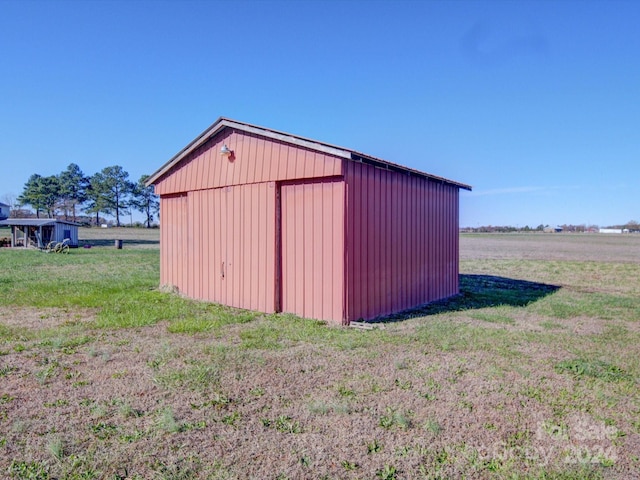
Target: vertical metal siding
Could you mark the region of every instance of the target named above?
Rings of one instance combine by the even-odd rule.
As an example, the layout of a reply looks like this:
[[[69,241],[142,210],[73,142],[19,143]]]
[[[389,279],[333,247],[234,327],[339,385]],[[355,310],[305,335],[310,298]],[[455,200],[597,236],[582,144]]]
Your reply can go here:
[[[186,263],[179,266],[187,275],[173,283],[189,297],[221,303],[236,307],[270,312],[274,312],[275,286],[274,271],[275,255],[275,183],[260,183],[254,184],[188,192],[188,208],[184,217],[189,219],[187,239],[183,247],[187,255]],[[162,249],[162,256],[175,254],[175,249]],[[163,222],[163,231],[176,228],[166,228]]]
[[[190,154],[156,183],[156,193],[161,194],[161,283],[175,285],[188,296],[238,307],[270,312],[279,308],[302,316],[340,322],[380,316],[455,294],[458,290],[458,186],[365,165],[246,133],[225,130]],[[234,158],[228,160],[218,154],[224,142],[234,151]]]
[[[347,203],[347,217],[346,314],[348,320],[370,319],[458,293],[458,187],[376,168],[372,166],[346,161]]]
[[[276,181],[326,176],[333,177],[342,174],[342,160],[333,156],[311,151],[243,132],[225,130],[190,154],[155,184],[155,192],[161,196],[161,284],[174,285],[187,296],[243,308],[273,312],[281,300],[276,277],[276,258],[280,258],[280,252],[276,252]],[[342,282],[334,282],[329,301],[331,306],[319,311],[320,318],[342,321]],[[328,299],[327,295],[310,290],[305,293],[301,289],[300,294],[306,296],[305,303],[312,306]],[[312,286],[322,283],[325,274],[319,258],[314,258],[310,266],[315,271]],[[218,155],[222,144],[227,144],[234,152],[233,158],[228,159]],[[329,223],[336,209],[330,201],[331,207],[318,211],[325,217],[324,223]],[[308,231],[321,232],[312,219],[298,221]],[[339,297],[337,313],[332,313],[333,297]],[[335,254],[332,237],[328,243],[331,255]],[[341,213],[336,221],[343,221]],[[337,234],[345,233],[343,228]]]
[[[175,286],[182,292],[186,286],[182,275],[186,268],[186,255],[187,251],[186,232],[188,226],[187,199],[186,195],[160,197],[160,219],[161,223],[160,242],[161,259],[160,268],[160,284]]]
[[[190,154],[155,184],[155,193],[162,195],[227,186],[276,181],[281,181],[342,175],[342,159],[329,155],[282,143],[244,132],[234,132],[225,130]],[[224,143],[235,153],[231,158],[222,157],[218,152]]]
[[[54,225],[53,241],[61,242],[67,238],[69,239],[69,246],[77,247],[79,243],[78,240],[78,227],[79,226],[56,222]],[[69,235],[65,237],[65,230],[69,230]]]
[[[341,323],[344,319],[343,301],[344,263],[344,181],[328,181],[323,182],[292,184],[282,185],[281,192],[282,256],[282,311],[306,317]]]

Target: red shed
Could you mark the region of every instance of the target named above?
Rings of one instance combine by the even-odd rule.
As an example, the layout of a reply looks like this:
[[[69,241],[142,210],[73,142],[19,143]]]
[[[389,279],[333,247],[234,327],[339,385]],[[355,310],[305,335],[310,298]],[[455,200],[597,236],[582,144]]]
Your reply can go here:
[[[382,316],[457,294],[459,264],[458,241],[459,189],[472,189],[468,185],[424,173],[348,149],[224,118],[218,120],[147,179],[160,196],[161,254],[160,284],[173,286],[189,297],[264,312],[289,312],[305,317],[343,323]]]

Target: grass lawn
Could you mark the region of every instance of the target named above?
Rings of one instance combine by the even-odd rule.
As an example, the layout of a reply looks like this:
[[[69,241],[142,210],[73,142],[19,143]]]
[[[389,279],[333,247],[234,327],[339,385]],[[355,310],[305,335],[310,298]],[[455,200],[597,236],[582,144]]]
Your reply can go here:
[[[528,479],[639,478],[640,469],[640,235],[462,235],[461,240],[461,296],[388,318],[371,330],[332,327],[287,315],[266,315],[188,300],[159,290],[158,229],[80,229],[81,244],[92,245],[64,255],[0,248],[0,478],[33,479],[380,479],[493,478]],[[124,240],[123,250],[114,249],[114,238]]]

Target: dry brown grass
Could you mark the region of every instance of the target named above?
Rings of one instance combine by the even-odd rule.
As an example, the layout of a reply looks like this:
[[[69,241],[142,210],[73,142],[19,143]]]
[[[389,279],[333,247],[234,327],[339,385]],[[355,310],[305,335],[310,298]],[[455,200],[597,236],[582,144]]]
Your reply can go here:
[[[626,262],[637,263],[640,259],[640,234],[589,234],[521,233],[511,234],[461,234],[460,251],[461,259],[488,259],[497,260],[514,259],[518,260],[569,261]]]
[[[494,286],[475,293],[471,291],[461,301],[368,331],[326,327],[289,317],[266,317],[192,334],[178,333],[172,321],[135,329],[92,329],[93,311],[4,307],[0,311],[0,465],[0,477],[33,478],[185,479],[190,478],[318,479],[323,478],[634,478],[640,477],[640,398],[638,387],[640,348],[637,311],[638,276],[625,282],[625,275],[640,273],[632,258],[640,243],[616,244],[609,253],[599,239],[579,249],[573,237],[553,237],[564,258],[540,259],[549,248],[548,237],[462,237],[464,274],[485,274],[561,286],[520,304]],[[592,375],[587,367],[605,366]],[[579,357],[583,363],[565,363]],[[581,277],[591,271],[589,282]]]
[[[158,248],[160,232],[158,228],[153,228],[149,229],[143,228],[136,228],[114,227],[110,228],[88,227],[79,228],[79,238],[81,246],[87,245],[111,247],[115,245],[115,240],[122,240],[123,244],[123,248]]]

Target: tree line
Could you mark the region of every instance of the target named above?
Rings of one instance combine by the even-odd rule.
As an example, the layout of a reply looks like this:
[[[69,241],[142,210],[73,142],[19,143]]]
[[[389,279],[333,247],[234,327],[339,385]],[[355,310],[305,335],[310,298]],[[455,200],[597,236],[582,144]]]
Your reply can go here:
[[[469,233],[501,233],[524,232],[543,232],[550,228],[549,225],[541,224],[535,227],[530,227],[527,225],[523,227],[506,225],[502,226],[492,226],[494,225],[471,227],[464,227],[459,230]],[[551,227],[553,229],[558,228],[564,232],[573,232],[582,233],[599,231],[599,226],[583,224],[576,225],[572,224],[563,224],[556,227]],[[636,232],[640,231],[640,223],[634,220],[631,220],[624,224],[608,226],[604,228],[613,228],[623,230],[625,229],[631,232]]]
[[[79,213],[84,212],[91,216],[95,215],[95,223],[100,224],[100,213],[115,217],[116,227],[121,225],[121,215],[128,213],[133,209],[144,214],[146,218],[145,223],[149,229],[159,211],[158,197],[154,194],[153,187],[144,185],[149,175],[144,175],[136,182],[130,181],[128,173],[120,166],[108,166],[91,176],[86,176],[77,164],[72,163],[58,175],[46,176],[34,174],[29,177],[22,192],[17,198],[17,203],[21,206],[31,206],[38,218],[45,214],[48,219],[63,216],[65,220],[76,220]]]

